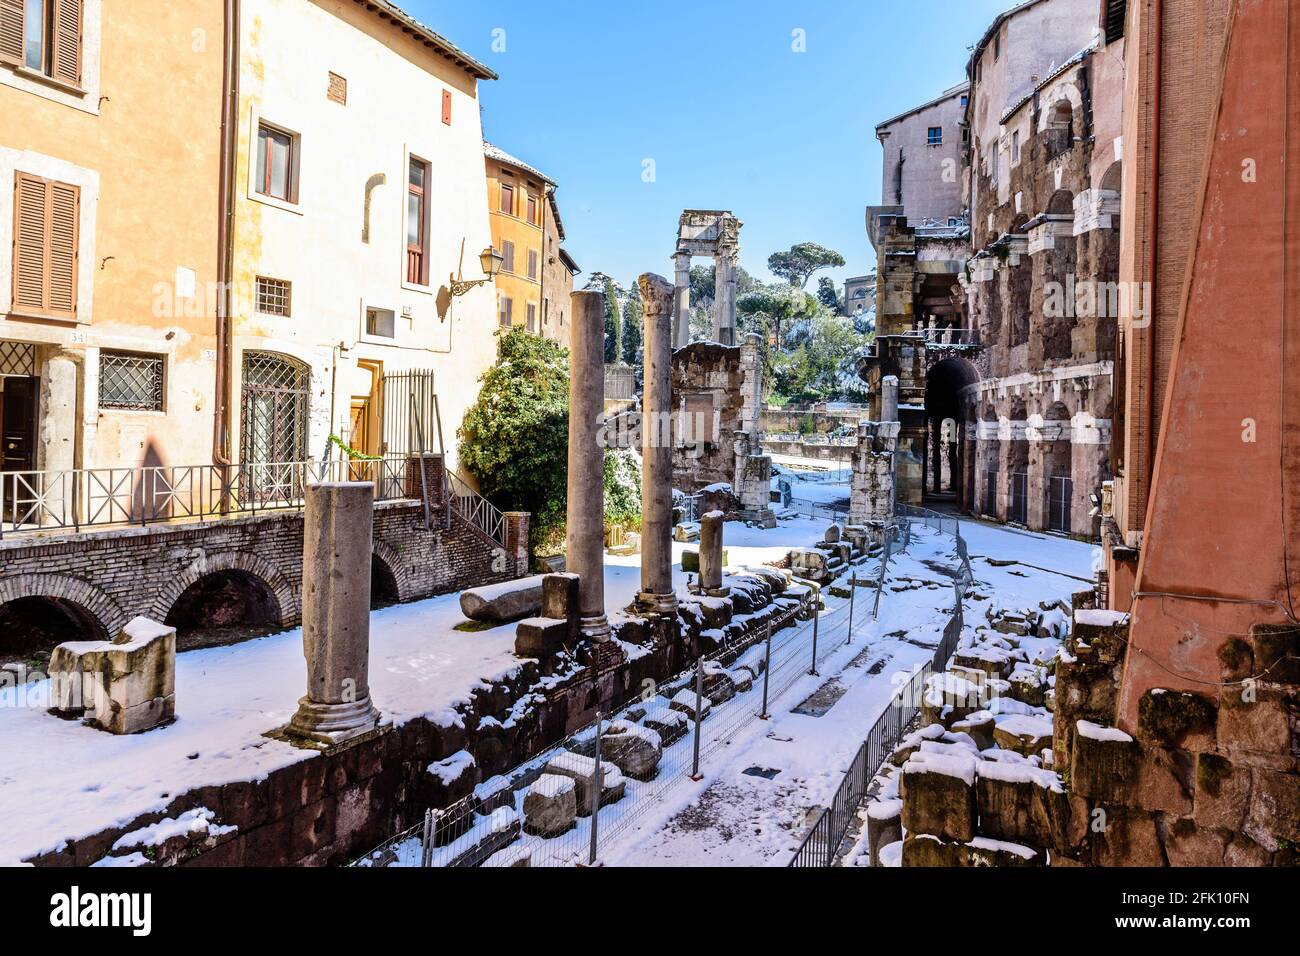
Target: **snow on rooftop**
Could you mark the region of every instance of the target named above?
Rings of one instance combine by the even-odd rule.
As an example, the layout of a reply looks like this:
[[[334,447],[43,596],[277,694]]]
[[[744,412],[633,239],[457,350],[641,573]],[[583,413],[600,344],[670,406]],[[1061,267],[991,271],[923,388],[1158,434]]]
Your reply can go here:
[[[1111,727],[1105,727],[1089,721],[1080,719],[1076,725],[1079,735],[1092,740],[1108,742],[1132,742],[1134,738],[1120,729]]]

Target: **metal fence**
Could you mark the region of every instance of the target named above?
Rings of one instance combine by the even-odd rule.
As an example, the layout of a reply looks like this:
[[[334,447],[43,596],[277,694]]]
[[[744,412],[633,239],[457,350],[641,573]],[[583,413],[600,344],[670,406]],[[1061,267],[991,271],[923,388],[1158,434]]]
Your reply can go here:
[[[511,866],[526,860],[530,866],[589,865],[613,842],[630,831],[684,782],[696,780],[742,731],[767,717],[774,703],[848,641],[860,620],[853,599],[827,612],[816,612],[808,595],[796,606],[773,611],[767,622],[736,643],[699,657],[695,664],[655,687],[652,699],[635,699],[613,714],[599,717],[553,748],[523,764],[486,793],[483,785],[471,796],[446,809],[428,811],[424,819],[358,861],[362,865],[457,866]],[[577,785],[578,816],[572,828],[551,837],[525,831],[521,806],[528,790],[557,758]],[[652,778],[636,780],[610,768],[615,749],[637,723],[656,719],[672,721],[677,730],[661,738],[662,753]],[[592,804],[593,795],[609,791],[612,779],[626,790],[619,801]],[[686,702],[689,715],[668,707],[673,699]],[[718,693],[729,673],[734,697]]]
[[[846,522],[848,517],[848,509],[845,507],[816,502],[809,499],[791,496],[788,501],[786,508],[800,514],[805,514],[811,519],[823,518],[835,522]]]
[[[242,463],[229,466],[204,465],[13,472],[0,473],[0,538],[7,534],[118,525],[148,525],[152,523],[302,509],[306,485],[330,481],[366,481],[374,483],[376,501],[405,499],[406,456],[390,456],[376,459],[346,459]]]
[[[959,521],[955,517],[900,504],[898,514],[904,524],[904,548],[910,539],[910,523],[917,522],[954,537],[959,567],[954,583],[954,602],[953,613],[931,660],[916,672],[889,702],[863,741],[830,803],[807,834],[788,865],[792,867],[828,867],[832,865],[871,781],[916,717],[928,678],[932,674],[943,670],[955,650],[964,625],[963,600],[972,578],[966,541],[960,536]],[[891,546],[888,539],[879,580],[883,583]]]
[[[450,495],[451,511],[500,545],[505,546],[505,521],[503,513],[488,500],[475,492],[461,476],[452,470],[446,471]]]
[[[1073,495],[1073,482],[1071,477],[1065,476],[1052,476],[1049,480],[1049,506],[1048,527],[1051,531],[1069,534],[1071,530],[1071,503]]]

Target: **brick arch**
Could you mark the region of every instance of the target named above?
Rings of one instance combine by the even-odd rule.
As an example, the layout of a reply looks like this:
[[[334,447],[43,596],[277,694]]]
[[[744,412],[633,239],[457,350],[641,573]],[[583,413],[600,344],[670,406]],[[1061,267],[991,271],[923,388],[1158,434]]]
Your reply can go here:
[[[151,607],[150,616],[163,622],[176,602],[188,588],[203,578],[222,571],[241,571],[259,579],[267,588],[277,603],[279,623],[287,627],[300,620],[300,604],[296,592],[283,573],[259,556],[248,552],[238,551],[207,555],[202,561],[197,561],[162,589]]]
[[[382,561],[392,574],[395,579],[399,602],[406,602],[412,600],[414,596],[414,586],[411,580],[410,568],[406,562],[402,561],[400,554],[384,540],[377,538],[373,542],[372,556]]]
[[[116,635],[129,620],[128,616],[116,602],[100,589],[81,579],[61,574],[37,573],[0,577],[0,605],[23,598],[57,598],[81,607],[103,631],[100,638],[109,639]]]

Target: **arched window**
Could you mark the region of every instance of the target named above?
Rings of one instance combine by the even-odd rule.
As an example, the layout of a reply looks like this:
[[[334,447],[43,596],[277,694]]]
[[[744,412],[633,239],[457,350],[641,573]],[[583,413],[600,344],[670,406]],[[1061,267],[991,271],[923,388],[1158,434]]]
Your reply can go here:
[[[304,461],[307,456],[307,442],[310,370],[306,365],[288,357],[269,352],[245,351],[244,356],[241,424],[242,460],[246,463],[274,463]]]

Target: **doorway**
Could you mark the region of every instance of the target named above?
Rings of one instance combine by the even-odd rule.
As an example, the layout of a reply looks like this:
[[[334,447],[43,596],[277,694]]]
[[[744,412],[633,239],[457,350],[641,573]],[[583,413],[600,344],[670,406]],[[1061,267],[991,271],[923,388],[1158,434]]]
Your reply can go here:
[[[2,455],[1,472],[35,471],[39,379],[25,376],[4,376],[0,381],[0,435]]]

